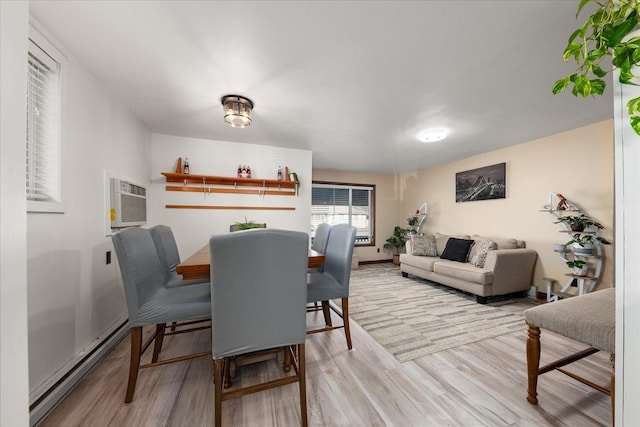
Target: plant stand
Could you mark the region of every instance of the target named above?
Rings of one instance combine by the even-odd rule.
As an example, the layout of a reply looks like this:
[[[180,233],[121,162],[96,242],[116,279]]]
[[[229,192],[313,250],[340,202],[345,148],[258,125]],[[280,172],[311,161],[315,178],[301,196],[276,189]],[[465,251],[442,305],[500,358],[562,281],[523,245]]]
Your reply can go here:
[[[547,290],[547,301],[550,302],[569,297],[576,296],[576,294],[568,292],[572,286],[578,288],[577,295],[581,295],[591,292],[595,287],[600,277],[602,268],[602,250],[600,242],[596,241],[593,245],[594,246],[592,254],[582,254],[576,253],[573,249],[566,247],[554,249],[564,261],[580,259],[586,261],[589,266],[593,269],[594,273],[586,276],[579,276],[572,274],[566,274],[569,278],[563,287],[558,292],[555,289],[556,280],[548,278],[542,279],[546,282]],[[557,221],[562,217],[562,213],[569,212],[576,215],[581,215],[582,211],[572,202],[558,194],[550,191],[548,194],[548,199],[543,212],[546,212],[550,215]],[[560,222],[559,224],[564,228],[559,232],[566,233],[573,238],[574,235],[587,234],[597,235],[597,229],[592,227],[579,232],[572,231],[567,224]]]

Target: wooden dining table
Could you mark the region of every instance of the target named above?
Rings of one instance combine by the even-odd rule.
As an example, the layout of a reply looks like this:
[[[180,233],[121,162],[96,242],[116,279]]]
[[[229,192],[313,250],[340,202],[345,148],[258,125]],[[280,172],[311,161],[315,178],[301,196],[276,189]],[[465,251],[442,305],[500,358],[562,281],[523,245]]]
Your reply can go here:
[[[181,262],[176,268],[176,272],[183,276],[183,280],[202,279],[206,279],[210,278],[210,248],[208,243],[205,246]],[[309,248],[308,267],[311,268],[320,268],[325,260],[325,255]]]

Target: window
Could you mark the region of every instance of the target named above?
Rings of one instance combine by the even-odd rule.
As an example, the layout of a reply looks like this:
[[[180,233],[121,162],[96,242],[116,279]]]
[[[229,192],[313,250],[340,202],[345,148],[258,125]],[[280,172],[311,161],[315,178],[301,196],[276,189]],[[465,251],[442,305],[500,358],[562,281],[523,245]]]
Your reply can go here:
[[[60,61],[53,58],[61,56],[43,37],[32,28],[29,41],[27,80],[26,151],[26,193],[28,212],[62,212],[60,201],[60,173],[59,162],[60,146],[59,142],[60,100]]]
[[[343,223],[351,224],[357,228],[356,245],[374,245],[374,212],[375,186],[369,185],[326,183],[312,183],[311,229],[311,236],[315,236],[315,230],[319,224],[325,222],[333,225]]]

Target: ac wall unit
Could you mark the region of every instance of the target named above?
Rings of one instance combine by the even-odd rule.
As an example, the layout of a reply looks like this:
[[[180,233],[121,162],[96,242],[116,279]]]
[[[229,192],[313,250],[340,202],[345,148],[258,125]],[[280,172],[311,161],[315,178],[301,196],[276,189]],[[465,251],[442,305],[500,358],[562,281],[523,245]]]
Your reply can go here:
[[[117,228],[142,225],[146,223],[147,216],[146,195],[146,188],[117,178],[111,178],[110,181],[110,223],[112,228]]]

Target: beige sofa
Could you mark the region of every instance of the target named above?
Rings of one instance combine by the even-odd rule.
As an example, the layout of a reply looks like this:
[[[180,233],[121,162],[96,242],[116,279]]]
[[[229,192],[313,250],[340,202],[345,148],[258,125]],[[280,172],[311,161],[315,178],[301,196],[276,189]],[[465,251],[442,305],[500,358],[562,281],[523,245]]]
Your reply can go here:
[[[413,241],[408,241],[406,245],[406,253],[400,254],[400,265],[402,276],[407,277],[409,274],[452,287],[476,295],[477,303],[486,304],[489,296],[496,296],[519,292],[526,294],[531,285],[533,269],[538,254],[533,250],[525,248],[525,242],[519,240],[475,235],[469,236],[455,236],[435,233],[435,244],[437,251],[437,256],[431,256],[413,255]],[[459,262],[440,258],[444,251],[450,237],[461,239],[469,239],[474,241],[467,256],[466,262]],[[478,250],[488,244],[497,249],[486,251],[486,258],[482,267],[477,267],[468,261],[472,260],[479,265],[475,256]]]

